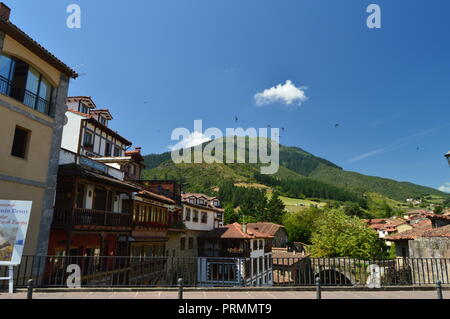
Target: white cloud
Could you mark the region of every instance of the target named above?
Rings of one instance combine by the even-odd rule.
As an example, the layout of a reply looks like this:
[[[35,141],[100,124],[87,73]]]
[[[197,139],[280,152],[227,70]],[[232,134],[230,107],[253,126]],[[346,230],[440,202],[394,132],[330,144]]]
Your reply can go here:
[[[297,102],[299,106],[308,99],[305,93],[306,87],[297,87],[288,79],[285,84],[279,84],[275,87],[267,89],[262,92],[258,93],[254,97],[257,105],[261,106],[277,102],[280,102],[290,106]]]
[[[448,182],[438,188],[438,190],[442,191],[443,192],[450,193],[450,182]]]
[[[178,143],[175,145],[169,145],[168,147],[171,151],[193,147],[209,141],[211,141],[211,139],[207,137],[203,134],[199,132],[192,132],[188,137],[182,140]]]

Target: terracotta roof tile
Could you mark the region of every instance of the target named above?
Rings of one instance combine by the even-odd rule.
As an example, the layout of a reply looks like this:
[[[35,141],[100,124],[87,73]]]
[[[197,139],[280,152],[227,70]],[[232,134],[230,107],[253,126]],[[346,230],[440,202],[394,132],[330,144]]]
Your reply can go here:
[[[422,237],[445,237],[450,238],[450,225],[446,225],[446,226],[441,227],[430,230],[427,231],[422,234]]]
[[[247,225],[248,229],[256,230],[257,231],[273,236],[282,228],[284,228],[284,226],[273,223],[265,223],[262,222],[258,223],[250,223]]]
[[[428,230],[432,229],[432,225],[431,221],[427,220],[425,220],[418,224],[417,224],[415,228],[396,234],[389,236],[388,236],[383,239],[390,241],[411,240],[422,236],[424,232],[428,231]]]

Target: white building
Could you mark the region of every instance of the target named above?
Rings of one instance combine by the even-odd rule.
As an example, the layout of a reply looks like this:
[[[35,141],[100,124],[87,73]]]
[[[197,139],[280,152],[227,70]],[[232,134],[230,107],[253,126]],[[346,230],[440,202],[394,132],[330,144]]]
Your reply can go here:
[[[198,237],[199,245],[198,280],[198,284],[202,286],[273,286],[272,236],[257,231],[248,229],[246,225],[242,225],[235,223],[219,228],[217,228]]]

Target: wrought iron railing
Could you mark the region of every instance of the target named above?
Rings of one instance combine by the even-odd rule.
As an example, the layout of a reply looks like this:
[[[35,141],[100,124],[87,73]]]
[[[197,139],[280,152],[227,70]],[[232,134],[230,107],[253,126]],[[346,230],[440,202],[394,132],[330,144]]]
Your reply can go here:
[[[450,286],[450,259],[440,258],[357,259],[349,258],[326,258],[314,259],[302,256],[286,258],[171,257],[167,256],[153,257],[46,256],[24,256],[20,265],[15,268],[15,287],[26,287],[28,279],[33,279],[35,287],[67,287],[78,273],[73,271],[77,268],[82,287],[176,287],[178,278],[183,278],[184,286],[191,287],[211,286],[219,287],[273,286],[277,287],[304,286],[314,286],[317,278],[321,279],[322,285],[327,286],[381,287],[394,286],[402,287],[407,286],[434,286],[438,280],[444,285]],[[0,267],[0,277],[6,277],[6,267]],[[6,288],[5,282],[0,288]]]
[[[24,88],[16,87],[13,86],[11,81],[0,75],[0,94],[6,95],[15,99],[19,101],[25,105],[31,108],[47,115],[50,115],[51,107],[52,106],[51,102],[29,91]]]

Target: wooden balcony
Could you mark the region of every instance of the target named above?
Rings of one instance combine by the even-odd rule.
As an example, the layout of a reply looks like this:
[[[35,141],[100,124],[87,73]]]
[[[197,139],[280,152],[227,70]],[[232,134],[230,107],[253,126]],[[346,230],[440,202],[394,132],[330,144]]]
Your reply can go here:
[[[127,228],[131,229],[133,223],[131,214],[116,213],[89,209],[75,209],[72,211],[67,211],[55,210],[54,213],[52,228],[72,229],[79,228],[85,228],[90,226],[102,228],[102,229]]]

